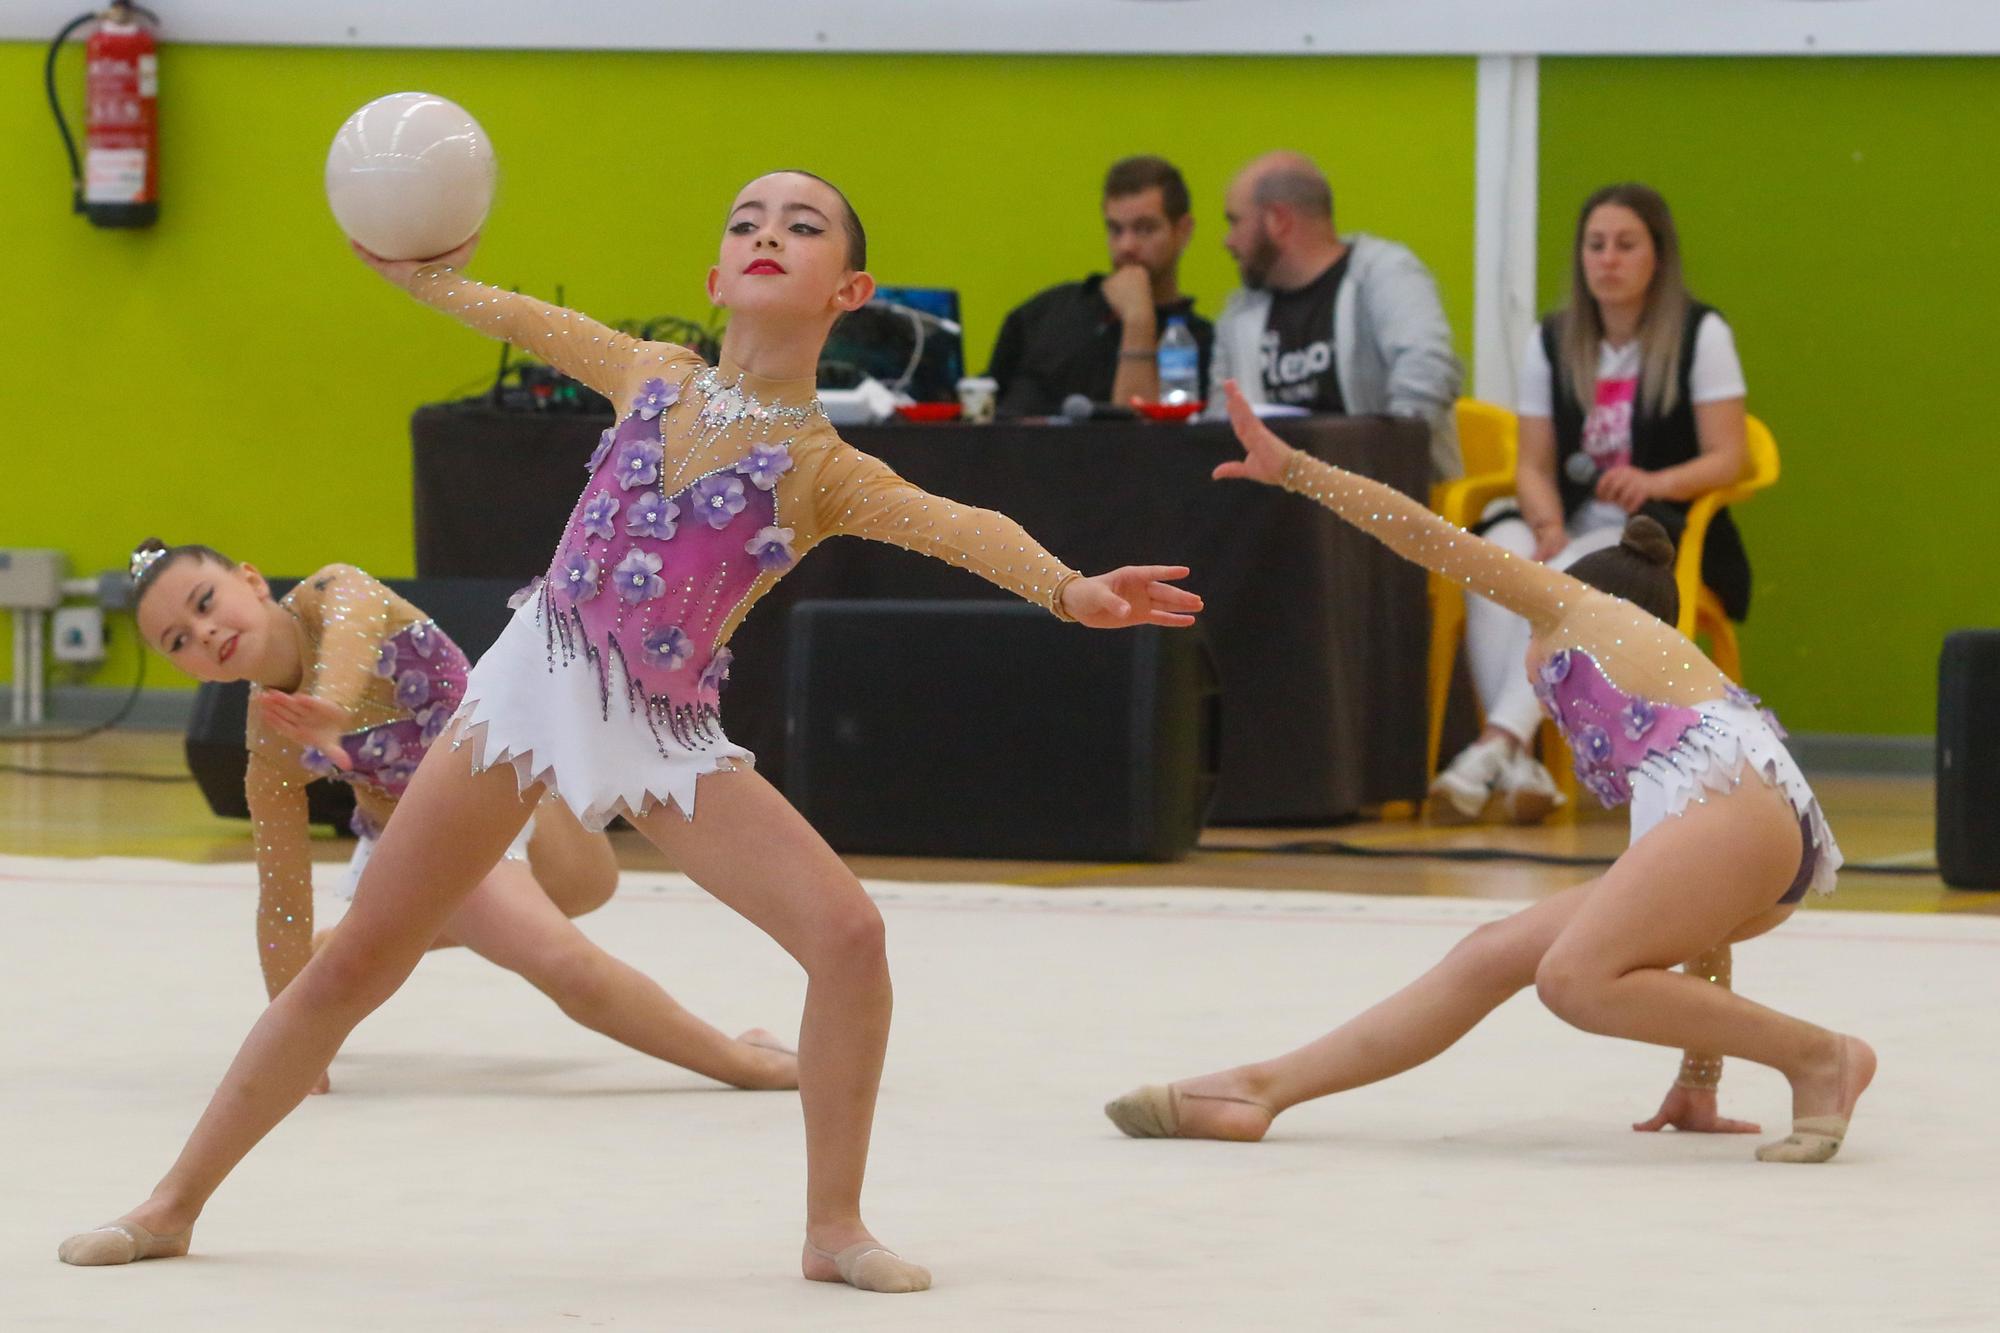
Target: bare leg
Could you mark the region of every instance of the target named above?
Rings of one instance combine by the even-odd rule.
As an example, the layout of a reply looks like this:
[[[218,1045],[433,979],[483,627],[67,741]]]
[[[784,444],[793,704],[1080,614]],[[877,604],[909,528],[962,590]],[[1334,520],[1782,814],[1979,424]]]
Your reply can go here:
[[[1535,976],[1543,1003],[1565,1020],[1588,1031],[1661,1045],[1716,1052],[1768,1065],[1791,1081],[1796,1117],[1848,1116],[1873,1075],[1876,1057],[1866,1043],[1785,1015],[1671,968],[1716,938],[1741,938],[1746,924],[1763,925],[1781,918],[1770,909],[1797,870],[1801,851],[1798,824],[1780,793],[1752,779],[1727,796],[1712,796],[1651,831],[1623,855],[1549,948]]]
[[[505,765],[474,776],[465,756],[440,743],[427,755],[370,860],[352,908],[323,948],[266,1009],[243,1044],[177,1161],[146,1202],[124,1216],[158,1236],[185,1234],[232,1168],[305,1097],[353,1028],[401,985],[452,912],[497,860],[529,814],[530,806],[517,796],[515,773]]]
[[[797,1061],[760,1028],[735,1041],[678,1005],[655,981],[596,946],[557,908],[529,868],[517,861],[502,861],[454,912],[447,927],[452,936],[481,956],[527,979],[578,1023],[648,1055],[742,1088],[776,1089],[797,1087]],[[554,803],[540,807],[544,817]]]
[[[799,1076],[807,1145],[806,1278],[841,1281],[833,1257],[874,1241],[861,1216],[860,1199],[892,1005],[882,918],[853,875],[804,819],[759,775],[747,770],[702,777],[696,815],[690,822],[675,807],[660,807],[638,822],[642,832],[695,881],[772,937],[805,968],[809,982],[800,1029]],[[909,1264],[910,1289],[929,1284],[929,1275]]]
[[[1594,881],[1562,892],[1502,920],[1480,926],[1455,945],[1445,958],[1408,986],[1312,1042],[1274,1058],[1178,1082],[1179,1136],[1250,1141],[1261,1139],[1277,1114],[1299,1103],[1379,1081],[1426,1062],[1452,1046],[1505,1000],[1533,983],[1542,956],[1594,886]]]
[[[535,807],[535,828],[526,848],[534,876],[564,917],[573,918],[593,912],[610,900],[618,886],[619,868],[608,838],[603,833],[590,833],[564,803],[548,799]],[[465,944],[448,925],[428,947],[435,949],[459,947]],[[323,947],[333,928],[316,931],[311,944],[315,953]]]
[[[618,887],[619,867],[607,835],[587,831],[573,812],[561,800],[549,799],[536,806],[534,831],[528,844],[529,863],[542,889],[565,917],[574,918],[588,914],[607,903]]]

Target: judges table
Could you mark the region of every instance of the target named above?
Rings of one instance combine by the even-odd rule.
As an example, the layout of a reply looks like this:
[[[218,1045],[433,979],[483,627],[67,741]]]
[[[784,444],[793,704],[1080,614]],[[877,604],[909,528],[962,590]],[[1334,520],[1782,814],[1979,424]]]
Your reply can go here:
[[[1305,499],[1252,483],[1211,481],[1214,464],[1242,454],[1226,425],[1119,422],[1052,425],[996,423],[843,428],[843,437],[929,491],[1012,515],[1063,561],[1088,573],[1135,563],[1184,564],[1208,606],[1201,618],[1215,655],[1223,692],[1221,767],[1214,822],[1332,822],[1382,800],[1420,798],[1425,783],[1425,670],[1428,616],[1424,573]],[[504,577],[525,582],[544,571],[585,479],[585,464],[607,419],[500,411],[481,399],[422,407],[412,417],[417,572],[420,577]],[[818,547],[761,602],[734,637],[735,659],[722,710],[730,738],[757,753],[760,772],[783,782],[786,623],[791,606],[804,599],[1007,597],[972,574],[877,542],[843,539]],[[1273,422],[1281,437],[1314,455],[1424,498],[1430,479],[1425,426],[1403,419],[1321,417]],[[978,763],[941,734],[934,754],[908,756],[918,766]]]

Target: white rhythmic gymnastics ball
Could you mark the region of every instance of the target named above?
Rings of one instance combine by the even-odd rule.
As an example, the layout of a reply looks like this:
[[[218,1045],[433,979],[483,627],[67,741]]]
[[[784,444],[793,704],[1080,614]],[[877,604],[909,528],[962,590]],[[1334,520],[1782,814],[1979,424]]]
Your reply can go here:
[[[377,98],[353,113],[336,133],[326,161],[325,178],[329,204],[343,232],[375,255],[392,260],[428,259],[451,251],[481,228],[493,200],[497,169],[490,141],[477,121],[455,102],[427,93],[405,92]]]

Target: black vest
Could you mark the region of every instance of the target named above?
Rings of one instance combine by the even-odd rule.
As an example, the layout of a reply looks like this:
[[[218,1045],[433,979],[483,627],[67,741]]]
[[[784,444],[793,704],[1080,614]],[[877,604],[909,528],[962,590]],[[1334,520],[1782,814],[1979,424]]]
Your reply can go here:
[[[1631,429],[1633,466],[1655,472],[1689,461],[1699,456],[1699,443],[1691,395],[1694,351],[1700,324],[1713,308],[1691,301],[1684,331],[1679,364],[1679,391],[1675,408],[1664,416],[1652,415],[1635,396]],[[1541,323],[1541,343],[1552,372],[1552,417],[1557,449],[1556,478],[1566,518],[1594,497],[1594,481],[1580,483],[1569,476],[1568,459],[1581,452],[1585,411],[1579,404],[1559,350],[1559,316],[1550,316]],[[1741,622],[1748,614],[1751,591],[1751,569],[1738,531],[1726,508],[1717,512],[1706,533],[1702,563],[1702,581],[1716,592],[1729,618]],[[1660,521],[1677,543],[1684,529],[1690,502],[1652,500],[1639,511]]]

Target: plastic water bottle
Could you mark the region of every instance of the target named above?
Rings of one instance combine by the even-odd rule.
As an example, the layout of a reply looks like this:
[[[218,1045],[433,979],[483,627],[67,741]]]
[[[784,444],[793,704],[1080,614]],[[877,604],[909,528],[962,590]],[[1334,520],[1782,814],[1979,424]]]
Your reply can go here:
[[[1161,402],[1168,404],[1188,404],[1200,401],[1202,394],[1198,343],[1182,317],[1175,317],[1170,320],[1157,348],[1157,363]]]

